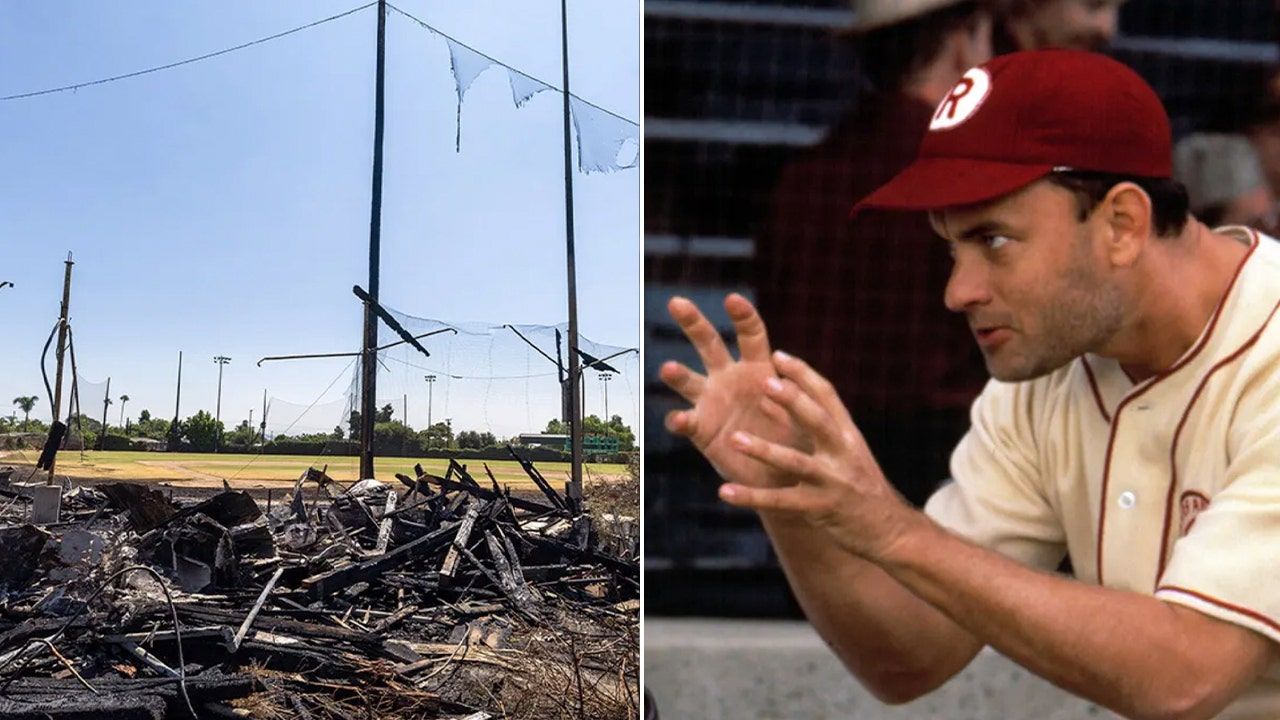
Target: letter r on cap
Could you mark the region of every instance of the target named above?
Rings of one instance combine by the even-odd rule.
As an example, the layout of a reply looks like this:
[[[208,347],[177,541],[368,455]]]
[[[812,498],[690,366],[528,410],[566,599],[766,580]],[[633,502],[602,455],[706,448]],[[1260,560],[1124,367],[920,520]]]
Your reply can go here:
[[[938,106],[930,123],[930,130],[944,130],[960,125],[970,118],[985,101],[991,90],[992,80],[988,72],[983,67],[976,67],[967,71]]]
[[[939,106],[934,116],[934,120],[941,119],[945,110],[948,121],[954,119],[960,100],[966,96],[974,88],[974,81],[967,77],[961,79]]]

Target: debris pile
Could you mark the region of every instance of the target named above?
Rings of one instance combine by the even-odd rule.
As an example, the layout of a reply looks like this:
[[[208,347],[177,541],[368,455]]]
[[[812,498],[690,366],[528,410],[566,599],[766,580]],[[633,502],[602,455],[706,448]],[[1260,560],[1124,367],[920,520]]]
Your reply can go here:
[[[399,475],[397,487],[367,478],[344,487],[320,469],[310,468],[283,500],[269,493],[265,507],[247,493],[225,490],[199,501],[175,500],[143,485],[120,483],[61,488],[57,523],[30,524],[37,494],[0,473],[0,718],[179,717],[348,718],[638,718],[639,581],[638,538],[617,531],[636,524],[613,522],[602,531],[571,493],[558,493],[530,462],[521,463],[541,494],[522,497],[499,485],[486,465],[487,483],[479,482],[453,459],[445,475]]]

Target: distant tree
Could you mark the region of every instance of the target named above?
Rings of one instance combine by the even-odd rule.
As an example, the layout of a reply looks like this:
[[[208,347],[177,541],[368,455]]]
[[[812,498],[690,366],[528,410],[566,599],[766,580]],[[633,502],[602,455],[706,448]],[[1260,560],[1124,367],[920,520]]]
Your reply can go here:
[[[490,432],[486,431],[479,434],[480,447],[491,447],[497,445],[497,441],[495,436]]]
[[[558,419],[553,419],[548,422],[544,432],[547,434],[569,434],[569,428],[567,423],[565,423]]]
[[[231,432],[225,435],[223,439],[224,443],[230,445],[252,445],[256,437],[256,432],[249,424],[247,420],[242,420],[238,426]]]
[[[345,435],[344,431],[340,425],[336,425],[329,437],[334,440],[340,440],[344,439]]]
[[[121,416],[120,425],[126,426],[126,432],[127,430],[125,415],[125,410],[127,403],[131,398],[126,394],[120,396],[121,406]]]
[[[182,437],[195,450],[201,452],[208,452],[213,450],[217,439],[223,428],[223,424],[204,410],[200,410],[194,415],[182,423]]]
[[[383,453],[399,453],[403,455],[415,455],[422,449],[422,444],[417,434],[412,429],[398,421],[375,422],[374,433],[374,439],[375,449]]]
[[[170,428],[170,421],[153,417],[149,411],[144,409],[139,412],[137,421],[131,425],[129,433],[130,437],[143,437],[158,440],[164,440],[168,437]]]
[[[14,398],[13,403],[19,407],[24,413],[23,429],[25,430],[29,424],[29,414],[39,400],[38,396],[21,396]]]
[[[440,422],[434,424],[418,433],[419,438],[424,448],[431,449],[442,449],[451,447],[453,443],[453,435],[450,426],[446,423]]]
[[[470,430],[458,433],[457,438],[457,446],[460,448],[473,448],[478,449],[485,446],[482,439],[481,434],[476,431]]]
[[[391,404],[387,404],[375,412],[375,423],[380,423],[391,422],[394,410],[393,406]]]
[[[351,410],[348,421],[349,439],[356,440],[360,437],[361,419],[361,413],[356,410]]]

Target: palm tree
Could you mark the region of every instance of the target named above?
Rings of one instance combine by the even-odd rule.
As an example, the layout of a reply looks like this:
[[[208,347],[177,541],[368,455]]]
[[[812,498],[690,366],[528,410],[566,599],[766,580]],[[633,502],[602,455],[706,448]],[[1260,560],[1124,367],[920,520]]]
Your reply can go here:
[[[13,404],[18,405],[20,409],[24,411],[24,419],[23,428],[25,430],[29,423],[29,414],[39,400],[38,396],[20,396],[13,399]]]
[[[125,407],[130,398],[127,394],[120,396],[121,406],[121,426],[125,426]]]

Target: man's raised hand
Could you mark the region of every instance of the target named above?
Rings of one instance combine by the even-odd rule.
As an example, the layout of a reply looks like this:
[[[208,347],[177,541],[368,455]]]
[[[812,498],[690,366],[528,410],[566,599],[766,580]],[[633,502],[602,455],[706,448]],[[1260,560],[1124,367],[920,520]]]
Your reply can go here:
[[[785,482],[782,475],[767,465],[744,455],[730,446],[729,439],[734,432],[743,431],[786,444],[794,443],[793,425],[786,411],[764,394],[764,380],[775,376],[766,330],[763,322],[750,302],[739,294],[729,294],[724,305],[736,332],[741,359],[734,359],[715,328],[689,299],[676,297],[669,301],[668,310],[695,348],[706,370],[705,376],[675,361],[668,361],[660,369],[660,379],[693,405],[690,409],[670,412],[665,420],[669,431],[688,437],[726,480],[752,487],[776,486]]]

